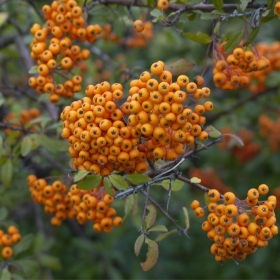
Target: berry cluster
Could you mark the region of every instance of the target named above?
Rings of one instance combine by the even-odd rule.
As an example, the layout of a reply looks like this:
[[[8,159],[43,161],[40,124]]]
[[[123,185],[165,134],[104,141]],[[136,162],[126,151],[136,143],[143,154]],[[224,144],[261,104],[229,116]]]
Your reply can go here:
[[[201,184],[206,187],[211,189],[214,186],[219,192],[224,193],[230,191],[230,188],[224,184],[224,183],[219,176],[214,168],[210,167],[211,168],[202,169],[196,168],[192,168],[189,170],[189,174],[191,178],[194,177],[201,179]]]
[[[278,71],[280,68],[280,42],[275,42],[271,45],[264,43],[260,42],[262,43],[258,43],[255,47],[257,52],[260,56],[265,56],[270,62],[270,67],[269,67],[264,70],[260,72],[256,72],[248,73],[247,76],[249,79],[249,87],[248,87],[250,91],[255,93],[265,91],[267,90],[267,86],[265,84],[268,75],[273,72]]]
[[[0,229],[0,245],[2,248],[1,253],[3,258],[7,259],[12,257],[13,255],[13,248],[11,247],[14,243],[15,244],[21,240],[21,234],[20,234],[18,229],[13,225],[9,226],[6,234],[4,230]]]
[[[78,5],[75,0],[66,0],[61,3],[57,1],[53,1],[51,5],[44,5],[42,9],[46,22],[45,29],[38,24],[34,24],[30,31],[35,36],[31,44],[31,57],[36,60],[38,66],[37,70],[39,77],[31,77],[29,80],[29,85],[34,88],[39,93],[50,93],[50,102],[58,102],[61,96],[68,98],[72,98],[76,92],[81,91],[82,76],[78,75],[71,77],[69,75],[74,67],[79,67],[80,62],[89,58],[91,52],[87,49],[81,49],[80,45],[73,44],[74,39],[82,42],[87,41],[93,44],[98,38],[98,34],[102,33],[102,28],[98,25],[87,25],[86,21],[82,16],[83,10]],[[63,84],[55,84],[54,77],[55,73],[66,80]]]
[[[178,155],[184,153],[184,147],[193,145],[196,137],[203,142],[209,135],[203,130],[202,126],[206,121],[204,113],[213,109],[213,103],[209,101],[202,104],[191,104],[193,100],[199,100],[209,96],[211,91],[207,87],[197,88],[203,84],[203,77],[196,78],[197,83],[189,82],[189,78],[184,75],[179,76],[176,82],[172,83],[172,74],[164,69],[164,63],[160,61],[151,65],[151,72],[145,71],[140,75],[140,79],[134,80],[130,83],[129,97],[119,108],[117,102],[124,97],[122,85],[117,83],[111,85],[105,81],[100,84],[88,86],[86,90],[87,97],[73,102],[70,106],[66,106],[61,114],[64,126],[62,133],[63,138],[68,139],[70,156],[74,159],[73,164],[74,169],[85,169],[101,176],[107,176],[114,171],[124,171],[129,174],[146,172],[148,168],[147,159],[155,160],[159,159],[172,160],[176,159]],[[159,76],[159,80],[152,78],[152,74]],[[126,120],[124,115],[128,115]]]
[[[116,83],[112,85],[105,81],[100,84],[94,85],[89,85],[86,90],[86,94],[91,97],[86,97],[81,100],[75,101],[69,106],[65,107],[61,115],[64,127],[62,133],[62,138],[68,139],[70,156],[74,159],[73,164],[73,169],[85,169],[95,174],[101,174],[102,177],[110,175],[114,170],[119,171],[125,170],[128,173],[134,173],[135,169],[139,173],[143,173],[147,171],[148,167],[145,155],[136,148],[139,142],[140,133],[128,126],[123,118],[124,114],[122,109],[118,109],[117,101],[123,97],[122,85]]]
[[[184,153],[184,147],[194,145],[195,137],[204,142],[208,138],[208,134],[202,127],[206,121],[204,113],[213,109],[213,104],[210,100],[199,105],[198,101],[210,96],[210,89],[206,87],[198,88],[203,85],[204,81],[202,77],[197,78],[196,82],[190,82],[186,75],[181,75],[177,78],[176,82],[172,82],[172,76],[171,72],[164,70],[165,66],[161,60],[151,65],[151,72],[145,71],[141,74],[139,79],[133,80],[130,84],[129,96],[121,108],[124,113],[129,115],[127,120],[130,127],[135,130],[141,136],[141,142],[138,146],[139,150],[145,153],[146,158],[153,160],[162,159],[167,160],[175,160],[179,154]],[[157,79],[151,76],[157,76]]]
[[[122,223],[122,217],[115,216],[117,212],[111,205],[114,201],[114,198],[107,194],[102,185],[92,190],[82,190],[77,188],[75,184],[71,186],[69,192],[65,185],[60,181],[55,181],[50,185],[48,185],[45,179],[39,179],[34,175],[32,174],[27,177],[27,181],[31,195],[34,201],[39,204],[43,204],[45,212],[49,214],[54,214],[51,220],[51,224],[55,226],[60,226],[63,221],[68,218],[77,220],[80,224],[84,224],[88,221],[92,221],[94,223],[93,228],[96,232],[111,232],[114,226],[119,227]]]
[[[243,260],[248,255],[254,252],[258,249],[267,246],[268,242],[274,235],[278,234],[278,228],[275,224],[276,220],[274,210],[276,206],[276,197],[272,195],[268,197],[266,201],[258,201],[259,195],[266,195],[269,190],[268,185],[262,184],[257,189],[253,188],[248,191],[246,200],[238,200],[233,192],[228,192],[221,196],[217,189],[208,190],[208,198],[210,202],[207,207],[209,214],[206,221],[202,222],[202,230],[207,232],[207,237],[214,242],[210,249],[211,253],[215,256],[216,261],[222,262],[227,259],[236,259]],[[190,206],[194,211],[195,218],[204,218],[204,210],[198,201],[194,200]]]
[[[223,149],[227,149],[233,154],[234,154],[240,163],[244,163],[252,159],[257,155],[261,148],[261,144],[258,142],[254,142],[254,140],[255,136],[253,132],[243,128],[238,132],[238,135],[241,139],[244,145],[242,146],[232,145],[231,140],[229,137],[224,137],[224,141],[219,143],[218,146]],[[224,128],[220,130],[223,134],[232,133],[232,131],[228,128]]]
[[[257,72],[266,70],[270,65],[270,61],[266,57],[258,55],[257,51],[255,55],[252,50],[245,50],[241,47],[239,47],[234,50],[232,54],[231,54],[226,57],[221,51],[218,55],[219,59],[215,62],[215,67],[213,70],[213,80],[217,88],[221,88],[225,90],[235,90],[239,87],[247,87],[249,83],[249,80],[246,73],[253,72],[257,71]],[[222,59],[219,58],[222,56]]]
[[[269,145],[272,151],[276,152],[280,150],[280,118],[274,121],[275,120],[270,119],[267,115],[263,114],[259,117],[260,133],[263,137],[267,137]]]
[[[13,126],[16,127],[25,126],[31,122],[33,120],[39,117],[40,115],[40,111],[36,108],[30,108],[32,109],[23,110],[20,114],[20,116],[12,112],[7,115],[3,121],[3,123],[8,123]],[[35,126],[35,124],[31,125],[28,125],[28,129],[33,131],[36,132],[37,130]],[[5,129],[4,132],[5,134],[9,134],[11,131],[12,133],[12,129]],[[22,133],[24,132],[20,132],[20,135],[24,134]],[[39,123],[38,121],[37,125]]]

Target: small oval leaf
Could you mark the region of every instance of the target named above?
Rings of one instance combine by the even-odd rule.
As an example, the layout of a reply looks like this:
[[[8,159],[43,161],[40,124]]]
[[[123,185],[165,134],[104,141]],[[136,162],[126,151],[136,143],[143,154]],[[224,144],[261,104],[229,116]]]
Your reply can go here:
[[[28,136],[27,136],[22,140],[21,147],[21,151],[20,151],[22,156],[24,157],[29,154],[29,153],[32,149],[33,145],[33,143],[32,139]]]
[[[126,180],[120,175],[113,174],[109,176],[109,178],[112,184],[116,189],[121,190],[126,189],[128,188],[128,184]]]
[[[11,159],[8,159],[4,165],[2,166],[1,173],[1,178],[3,183],[7,188],[10,184],[12,179],[12,170],[13,168]]]
[[[105,177],[103,180],[104,187],[106,191],[110,196],[114,196],[114,191],[112,189],[112,185],[108,177]]]
[[[189,32],[187,33],[183,33],[183,36],[191,40],[199,43],[206,44],[210,43],[212,40],[212,38],[207,34],[201,32],[197,32],[196,34]]]
[[[30,74],[37,74],[38,72],[38,67],[39,66],[35,65],[31,67],[28,72]]]
[[[150,232],[152,231],[161,232],[168,232],[168,229],[163,225],[154,225],[156,226],[152,226],[148,231]]]
[[[149,244],[148,245],[148,251],[146,257],[146,261],[142,263],[140,263],[141,267],[142,267],[143,271],[147,271],[151,269],[156,263],[158,259],[158,253],[159,255],[158,248],[158,244],[154,241],[150,239],[146,238],[145,243]]]
[[[86,170],[82,170],[78,172],[77,172],[74,177],[74,182],[78,182],[79,181],[85,177],[91,172]]]
[[[193,177],[190,179],[191,183],[195,183],[199,184],[201,181],[201,179],[196,177]]]
[[[0,221],[2,221],[6,219],[8,215],[8,211],[5,207],[1,207],[0,210]]]
[[[86,190],[90,190],[99,186],[102,179],[103,178],[99,175],[89,175],[81,182],[77,184],[77,188],[80,189]]]
[[[25,236],[13,247],[14,254],[16,255],[26,250],[30,247],[31,244],[34,239],[34,235],[33,234],[29,234]]]
[[[135,173],[131,175],[127,175],[126,178],[126,179],[134,185],[138,185],[146,182],[148,182],[152,179],[150,177],[144,174],[140,174],[136,172]]]
[[[184,182],[176,179],[176,180],[172,182],[171,192],[172,191],[179,191],[183,188],[184,184]],[[162,185],[164,189],[169,190],[169,186],[170,180],[165,180],[160,184]]]
[[[209,136],[210,137],[215,139],[220,137],[221,136],[221,132],[217,130],[217,129],[210,125],[211,126],[208,126],[205,128],[205,132],[207,132]]]
[[[134,202],[134,198],[131,194],[130,196],[128,196],[125,200],[124,210],[125,214],[123,219],[126,219],[132,210],[133,208]]]
[[[141,249],[145,239],[145,236],[144,235],[140,235],[136,240],[134,246],[134,252],[136,256],[139,256]]]
[[[156,208],[152,205],[148,205],[146,209],[147,209],[147,213],[145,219],[144,219],[146,223],[148,229],[149,228],[150,228],[154,223],[156,219],[157,213]]]
[[[164,233],[158,235],[158,237],[153,241],[157,242],[160,242],[161,241],[173,233],[177,232],[177,231],[175,228],[174,230]]]
[[[190,226],[189,219],[188,211],[186,207],[183,207],[184,219],[185,217],[186,230],[188,230]]]

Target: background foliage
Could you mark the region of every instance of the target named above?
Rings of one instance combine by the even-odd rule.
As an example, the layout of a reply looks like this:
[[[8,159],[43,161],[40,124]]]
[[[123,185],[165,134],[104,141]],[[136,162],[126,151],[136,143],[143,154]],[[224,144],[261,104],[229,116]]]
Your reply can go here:
[[[19,113],[23,110],[34,107],[40,110],[42,119],[38,128],[40,132],[47,133],[48,139],[27,134],[18,139],[19,132],[11,132],[6,136],[1,129],[1,156],[0,215],[1,225],[16,224],[25,239],[25,243],[13,259],[12,267],[8,271],[2,268],[1,279],[10,279],[10,273],[17,271],[15,278],[24,275],[31,279],[138,279],[149,278],[222,279],[226,278],[271,279],[280,278],[279,257],[280,240],[278,235],[272,239],[267,247],[250,256],[237,265],[232,261],[226,261],[223,266],[215,261],[209,250],[211,244],[201,229],[201,221],[196,219],[190,214],[189,238],[183,235],[173,234],[159,243],[159,259],[157,265],[149,272],[142,272],[139,262],[144,261],[146,252],[143,247],[139,257],[135,256],[133,250],[134,243],[139,234],[144,203],[143,194],[138,196],[138,212],[135,206],[121,227],[108,234],[94,233],[89,223],[81,227],[76,221],[66,221],[59,227],[50,226],[50,217],[37,205],[31,200],[26,181],[27,174],[36,173],[38,177],[61,176],[63,167],[69,168],[67,146],[60,136],[62,126],[58,112],[65,106],[69,104],[69,100],[60,100],[56,107],[48,102],[48,97],[44,95],[38,96],[28,85],[29,71],[31,64],[29,57],[29,44],[32,38],[28,31],[34,22],[43,23],[37,12],[48,1],[14,0],[12,1],[0,1],[0,118],[2,119],[10,112]],[[279,117],[279,94],[280,76],[279,72],[272,73],[266,80],[268,87],[264,94],[241,105],[234,110],[229,109],[238,100],[249,97],[253,94],[245,88],[230,93],[214,88],[212,80],[212,62],[209,58],[204,76],[206,83],[212,90],[211,100],[215,106],[212,116],[226,109],[226,113],[211,123],[217,129],[229,128],[234,134],[240,135],[240,129],[253,132],[253,142],[260,143],[260,149],[253,158],[243,163],[228,149],[222,149],[217,145],[183,163],[179,168],[187,178],[194,167],[204,170],[213,168],[224,188],[232,189],[240,198],[245,198],[249,188],[256,187],[261,183],[266,183],[272,190],[279,187],[280,159],[279,151],[272,151],[266,138],[261,135],[258,120],[261,114],[266,114],[275,120]],[[107,80],[111,82],[123,82],[138,76],[155,61],[161,60],[169,65],[181,57],[196,65],[188,74],[192,78],[202,72],[206,56],[207,45],[194,42],[184,37],[178,30],[195,33],[199,31],[211,35],[211,21],[201,19],[201,12],[197,11],[192,13],[183,13],[175,26],[165,27],[161,20],[155,23],[153,29],[154,35],[145,47],[133,48],[100,39],[92,48],[93,53],[90,60],[86,62],[86,69],[83,73],[84,86]],[[128,38],[134,35],[132,14],[135,19],[144,17],[151,21],[157,13],[149,14],[153,8],[126,7],[115,5],[96,5],[90,12],[89,22],[104,25],[110,23],[116,36]],[[185,184],[181,191],[172,193],[169,212],[179,224],[184,225],[183,207],[189,205],[194,198],[203,202],[203,193],[189,185]],[[273,43],[280,40],[278,19],[274,17],[272,21],[262,24],[255,42]],[[244,27],[244,19],[232,18],[222,24],[220,31],[221,37],[234,28],[236,32]],[[164,208],[167,200],[167,191],[159,186],[151,190],[152,195]],[[156,224],[164,224],[170,231],[175,227],[159,213]],[[115,206],[121,215],[125,215],[124,200],[117,200]],[[203,182],[212,181],[212,188],[219,182],[208,175]],[[70,180],[66,173],[59,178],[69,184]],[[149,238],[153,239],[157,238],[157,233],[150,233]],[[81,98],[85,94],[79,93],[74,99]],[[229,146],[239,145],[231,140]],[[17,270],[17,265],[22,267],[22,272]],[[155,1],[145,1],[153,5]]]

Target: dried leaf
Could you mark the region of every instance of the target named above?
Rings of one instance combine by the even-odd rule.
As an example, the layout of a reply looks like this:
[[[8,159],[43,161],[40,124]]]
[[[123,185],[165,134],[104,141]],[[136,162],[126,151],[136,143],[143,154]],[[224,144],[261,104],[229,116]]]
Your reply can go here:
[[[154,223],[156,219],[157,214],[156,209],[153,205],[148,205],[147,208],[147,214],[144,220],[145,220],[147,227],[148,228],[150,228]]]
[[[143,271],[147,271],[151,269],[156,263],[157,262],[159,253],[158,248],[158,244],[154,241],[150,239],[146,238],[145,243],[149,244],[148,245],[148,251],[146,257],[146,261],[141,263],[140,264],[143,270]]]

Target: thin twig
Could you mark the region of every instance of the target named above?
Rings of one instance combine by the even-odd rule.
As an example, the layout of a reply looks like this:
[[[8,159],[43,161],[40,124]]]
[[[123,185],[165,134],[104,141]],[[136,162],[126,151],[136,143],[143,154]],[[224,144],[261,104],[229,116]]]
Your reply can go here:
[[[151,202],[153,204],[159,209],[166,218],[172,222],[179,232],[181,232],[186,236],[188,236],[187,233],[186,229],[184,229],[178,225],[178,223],[163,209],[153,198],[149,196],[149,199]],[[142,193],[146,196],[147,196],[147,193],[143,190],[141,190]]]
[[[34,131],[27,129],[22,126],[14,126],[13,124],[9,123],[0,123],[0,129],[10,129],[16,131],[21,131],[25,133],[30,133],[28,134],[34,133]]]

